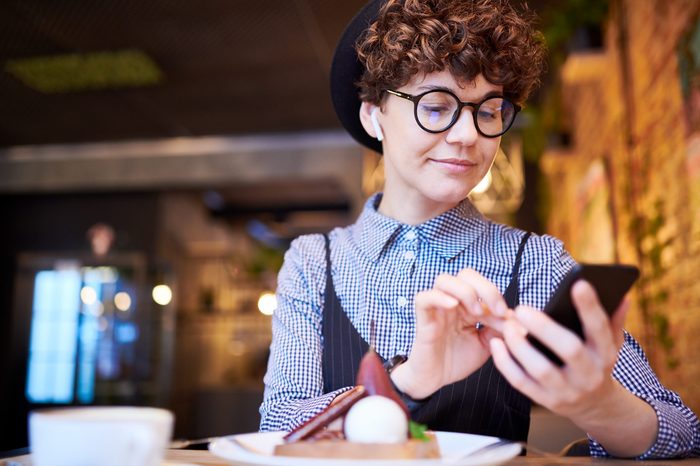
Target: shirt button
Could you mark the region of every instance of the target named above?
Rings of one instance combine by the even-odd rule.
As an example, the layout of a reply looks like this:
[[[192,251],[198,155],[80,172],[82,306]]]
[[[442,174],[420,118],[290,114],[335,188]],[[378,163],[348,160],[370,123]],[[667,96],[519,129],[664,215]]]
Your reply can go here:
[[[409,250],[409,251],[404,252],[404,259],[409,260],[411,260],[415,258],[415,254],[414,252]]]
[[[413,231],[408,231],[405,236],[407,240],[411,240],[411,241],[416,239],[416,233]]]
[[[407,305],[408,303],[408,301],[406,297],[400,296],[399,298],[398,296],[396,303],[398,307],[403,307]]]

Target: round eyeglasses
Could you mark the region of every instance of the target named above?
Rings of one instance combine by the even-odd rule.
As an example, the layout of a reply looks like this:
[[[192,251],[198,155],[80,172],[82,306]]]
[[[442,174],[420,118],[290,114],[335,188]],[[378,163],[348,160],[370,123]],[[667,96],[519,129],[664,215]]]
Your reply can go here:
[[[475,127],[478,133],[486,137],[494,138],[502,135],[511,127],[521,107],[511,102],[502,96],[489,96],[477,103],[460,101],[456,95],[446,90],[430,90],[418,95],[414,95],[392,90],[386,90],[387,93],[409,100],[414,103],[414,114],[417,124],[424,130],[431,133],[439,133],[450,129],[457,121],[464,107],[471,107]]]

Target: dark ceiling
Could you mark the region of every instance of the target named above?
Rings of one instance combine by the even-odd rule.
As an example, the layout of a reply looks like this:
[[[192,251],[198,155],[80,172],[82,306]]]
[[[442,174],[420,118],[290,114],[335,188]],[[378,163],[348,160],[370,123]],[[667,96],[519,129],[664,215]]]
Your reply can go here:
[[[339,128],[328,97],[327,75],[333,47],[346,22],[365,0],[196,0],[4,0],[0,7],[0,147],[33,144],[67,143],[212,135],[227,135]],[[9,71],[8,63],[19,59],[135,49],[149,57],[163,74],[160,83],[150,86],[44,93],[30,88]]]
[[[328,129],[339,127],[328,96],[327,76],[334,46],[346,23],[367,0],[3,0],[0,4],[0,148],[21,145],[91,142],[213,135],[231,135]],[[151,60],[160,71],[162,79],[155,85],[131,87],[106,86],[54,93],[45,93],[28,87],[11,70],[12,62],[26,59],[116,52],[135,49]],[[536,10],[553,0],[531,0]]]

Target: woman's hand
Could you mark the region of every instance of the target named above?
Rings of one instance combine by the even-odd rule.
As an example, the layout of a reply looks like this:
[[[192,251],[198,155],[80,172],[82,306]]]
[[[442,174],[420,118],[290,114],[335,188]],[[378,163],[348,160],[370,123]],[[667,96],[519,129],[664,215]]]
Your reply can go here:
[[[647,403],[633,395],[612,378],[611,373],[624,340],[623,325],[628,305],[626,299],[609,320],[591,285],[582,280],[573,285],[572,297],[584,330],[585,340],[581,339],[574,333],[556,323],[545,314],[532,308],[521,306],[504,322],[502,338],[492,338],[490,345],[495,365],[512,385],[535,402],[562,416],[566,416],[599,441],[610,453],[622,456],[635,456],[644,452],[654,440],[658,429],[655,412]],[[526,337],[529,332],[551,349],[565,364],[561,367],[555,365],[530,344]]]
[[[496,330],[502,326],[502,318],[508,309],[498,287],[474,270],[465,269],[456,276],[445,274],[438,277],[432,289],[418,293],[415,299],[416,325],[416,337],[408,360],[393,371],[391,375],[393,381],[400,390],[415,399],[422,399],[430,395],[443,386],[465,378],[483,365],[490,356],[488,340],[496,335]],[[485,325],[480,331],[476,327],[477,321]]]

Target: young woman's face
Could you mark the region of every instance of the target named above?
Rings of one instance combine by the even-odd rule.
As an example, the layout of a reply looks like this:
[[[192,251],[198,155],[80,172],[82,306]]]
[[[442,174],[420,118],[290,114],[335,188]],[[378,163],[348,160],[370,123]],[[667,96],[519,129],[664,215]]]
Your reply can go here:
[[[427,220],[451,208],[463,200],[486,174],[491,167],[500,142],[500,137],[488,138],[479,134],[474,124],[471,107],[464,107],[456,124],[446,131],[435,134],[423,131],[414,120],[414,102],[393,95],[387,94],[376,116],[384,134],[383,146],[385,169],[385,183],[384,196],[380,210],[394,218],[412,217],[413,223]],[[502,92],[501,86],[491,84],[480,75],[471,83],[458,82],[448,70],[416,77],[396,91],[417,95],[432,89],[446,89],[458,96],[461,101],[479,103],[487,96]]]

